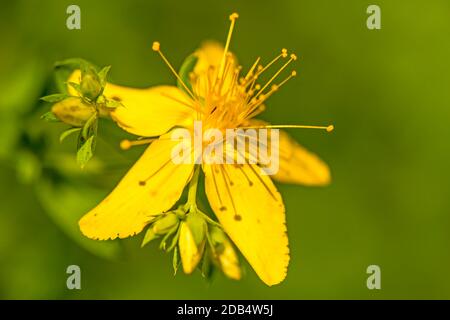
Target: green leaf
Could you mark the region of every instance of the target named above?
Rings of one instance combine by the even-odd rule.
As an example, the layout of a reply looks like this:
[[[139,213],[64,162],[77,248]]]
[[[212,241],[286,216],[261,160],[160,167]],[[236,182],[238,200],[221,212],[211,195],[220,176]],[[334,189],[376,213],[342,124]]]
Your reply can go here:
[[[119,241],[96,241],[83,236],[79,229],[78,222],[80,218],[103,199],[106,190],[95,188],[89,185],[78,184],[68,181],[58,183],[47,178],[39,180],[35,187],[35,191],[38,199],[45,211],[60,229],[76,243],[93,254],[103,258],[113,259],[119,256],[121,249]]]
[[[64,93],[60,94],[53,94],[45,96],[40,98],[40,100],[42,100],[46,102],[55,103],[63,100],[69,97],[69,95]]]
[[[46,113],[41,116],[40,119],[44,120],[48,122],[60,122],[60,120],[55,116],[53,112],[50,111]]]
[[[103,68],[98,72],[98,76],[100,80],[100,82],[103,88],[106,84],[106,82],[107,76],[111,68],[111,66],[107,66]]]
[[[189,75],[194,69],[197,63],[198,59],[198,57],[194,54],[190,54],[184,61],[179,71],[180,78],[181,78],[183,82],[188,88],[188,89],[192,91],[192,87]],[[179,80],[177,80],[177,84],[178,88],[186,92],[187,93],[185,88]]]
[[[95,136],[93,135],[78,149],[77,154],[77,163],[83,168],[92,157],[93,155],[94,149],[94,144]]]
[[[80,131],[82,129],[80,128],[72,128],[70,129],[69,129],[65,131],[60,135],[59,140],[61,144],[65,139],[66,138],[72,134]]]
[[[178,247],[175,247],[174,250],[172,262],[172,264],[174,272],[174,276],[175,276],[178,270],[179,264],[179,258]]]

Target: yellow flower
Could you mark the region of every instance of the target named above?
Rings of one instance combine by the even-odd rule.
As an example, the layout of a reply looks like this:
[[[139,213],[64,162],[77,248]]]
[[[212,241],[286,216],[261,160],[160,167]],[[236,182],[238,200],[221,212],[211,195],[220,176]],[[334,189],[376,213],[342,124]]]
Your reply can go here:
[[[207,43],[194,54],[198,59],[188,82],[184,82],[165,57],[158,42],[153,43],[153,49],[161,56],[182,86],[182,90],[174,86],[159,86],[146,89],[129,88],[108,83],[104,91],[105,97],[119,101],[125,106],[111,110],[111,117],[123,129],[138,136],[152,138],[123,142],[121,146],[125,149],[133,145],[151,143],[141,157],[109,195],[102,202],[83,217],[79,223],[82,233],[90,238],[102,240],[128,237],[139,233],[155,217],[172,208],[193,176],[195,164],[175,164],[171,159],[171,151],[180,142],[171,140],[171,130],[177,126],[193,130],[194,120],[201,120],[204,128],[217,128],[221,130],[239,128],[309,127],[332,130],[332,126],[323,127],[305,126],[271,126],[253,118],[263,111],[266,100],[296,74],[294,70],[285,80],[275,83],[278,77],[297,57],[283,49],[277,57],[265,65],[261,65],[259,57],[247,73],[243,73],[234,56],[229,51],[230,41],[238,15],[233,13],[230,17],[231,24],[225,47],[212,43]],[[205,180],[205,189],[208,200],[223,229],[247,260],[264,283],[268,285],[278,284],[285,278],[290,257],[285,219],[285,209],[281,196],[269,176],[261,174],[259,164],[202,164]],[[283,132],[280,136],[280,170],[272,179],[282,182],[309,185],[327,185],[330,181],[329,167],[315,155],[303,148]],[[182,221],[179,242],[184,270],[189,274],[200,260],[203,243],[196,242],[187,224]],[[234,265],[237,261],[231,246],[228,242],[221,261],[229,271],[232,277],[240,279],[240,271],[232,270],[228,264]],[[264,85],[256,83],[271,67],[284,60],[282,65]],[[80,76],[76,71],[70,80],[76,83]]]

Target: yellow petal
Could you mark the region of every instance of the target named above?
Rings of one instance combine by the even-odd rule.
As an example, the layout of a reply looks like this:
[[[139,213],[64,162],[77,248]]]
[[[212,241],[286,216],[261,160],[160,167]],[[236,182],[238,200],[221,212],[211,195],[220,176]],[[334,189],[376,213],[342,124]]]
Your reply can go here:
[[[224,51],[224,47],[220,43],[211,41],[212,42],[205,42],[195,53],[198,59],[197,63],[194,69],[194,73],[201,74],[207,72],[210,67],[215,68],[219,67]]]
[[[204,165],[206,193],[211,206],[224,229],[264,283],[271,285],[277,284],[284,280],[289,260],[289,252],[285,221],[285,210],[281,197],[269,177],[260,174],[260,168],[255,165]]]
[[[195,269],[201,259],[203,252],[204,244],[206,243],[203,242],[198,246],[195,241],[194,237],[187,223],[182,223],[180,228],[179,245],[181,261],[182,261],[183,271],[187,274],[191,274]]]
[[[198,59],[193,71],[196,80],[194,81],[193,86],[195,93],[201,97],[205,97],[206,93],[205,89],[210,86],[211,81],[216,79],[224,51],[223,47],[220,43],[209,41],[211,42],[206,42],[194,53]],[[233,83],[234,77],[234,70],[237,65],[237,59],[230,51],[229,53],[234,62],[228,66],[229,71],[225,74],[221,88],[221,93],[227,93]]]
[[[133,134],[141,136],[158,136],[165,133],[172,128],[176,126],[188,126],[196,116],[196,112],[189,97],[176,87],[172,86],[159,86],[143,89],[131,88],[107,83],[103,94],[109,99],[120,101],[124,106],[115,109],[111,111],[111,117],[123,129]],[[70,77],[68,81],[79,83],[81,74],[79,70],[75,70]],[[72,87],[69,86],[69,93],[73,95],[77,94]]]
[[[282,130],[279,130],[279,170],[276,174],[271,176],[275,180],[284,183],[289,183],[313,186],[320,186],[329,184],[331,180],[331,175],[328,165],[324,162],[316,155],[303,147],[292,138],[289,134]],[[252,126],[263,126],[269,124],[261,120],[253,119],[248,124]],[[270,130],[269,133],[269,137],[268,141],[270,141]]]
[[[151,144],[140,158],[110,194],[96,207],[79,220],[80,229],[85,236],[94,239],[102,240],[128,237],[139,233],[154,216],[166,211],[171,208],[180,197],[185,186],[191,177],[193,169],[193,165],[184,164],[176,165],[171,161],[171,151],[178,142],[169,140],[168,134]]]
[[[313,186],[318,186],[330,184],[331,176],[329,168],[318,156],[304,148],[293,139],[284,131],[280,131],[280,139],[279,143],[280,149],[280,164],[278,173],[272,176],[274,179],[280,182],[306,185]]]

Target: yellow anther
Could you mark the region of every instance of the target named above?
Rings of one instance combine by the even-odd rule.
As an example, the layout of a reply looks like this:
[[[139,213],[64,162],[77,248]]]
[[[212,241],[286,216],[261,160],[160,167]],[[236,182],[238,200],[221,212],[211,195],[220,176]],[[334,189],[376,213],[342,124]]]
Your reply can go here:
[[[122,140],[120,143],[120,148],[123,150],[127,150],[134,146],[144,145],[149,144],[158,139],[156,138],[149,138],[147,139],[142,139],[131,141],[127,139]]]
[[[326,126],[320,126],[302,125],[264,125],[260,126],[244,126],[239,128],[244,129],[254,129],[265,128],[269,129],[278,128],[287,128],[306,129],[315,129],[326,130],[327,132],[331,132],[334,128],[333,124],[325,127]]]
[[[152,50],[157,52],[158,51],[160,50],[160,43],[156,41],[154,42],[153,42],[152,46]]]
[[[296,61],[297,60],[297,56],[295,54],[291,54],[291,56],[290,56],[292,60]]]
[[[229,17],[230,20],[233,21],[239,18],[239,17],[238,13],[232,13]]]
[[[297,73],[294,69],[294,71],[292,71],[291,76],[294,77],[298,74]]]
[[[127,139],[120,141],[120,147],[122,150],[126,150],[130,149],[132,145],[130,140],[125,140]]]
[[[287,49],[283,48],[281,51],[283,59],[284,57],[285,59],[288,55]]]
[[[188,87],[184,81],[173,67],[165,56],[160,49],[160,43],[156,41],[154,41],[152,46],[152,50],[158,53],[164,62],[179,81],[186,91],[190,95],[192,99],[196,100],[196,98],[189,87]]]

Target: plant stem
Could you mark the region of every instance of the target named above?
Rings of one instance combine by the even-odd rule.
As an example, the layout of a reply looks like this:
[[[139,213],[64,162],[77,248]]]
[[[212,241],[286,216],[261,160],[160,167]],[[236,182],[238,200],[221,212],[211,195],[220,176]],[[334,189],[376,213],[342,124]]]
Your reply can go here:
[[[188,195],[187,206],[191,208],[191,207],[196,208],[196,201],[198,182],[199,175],[200,169],[200,165],[195,167],[193,176],[189,184]]]

